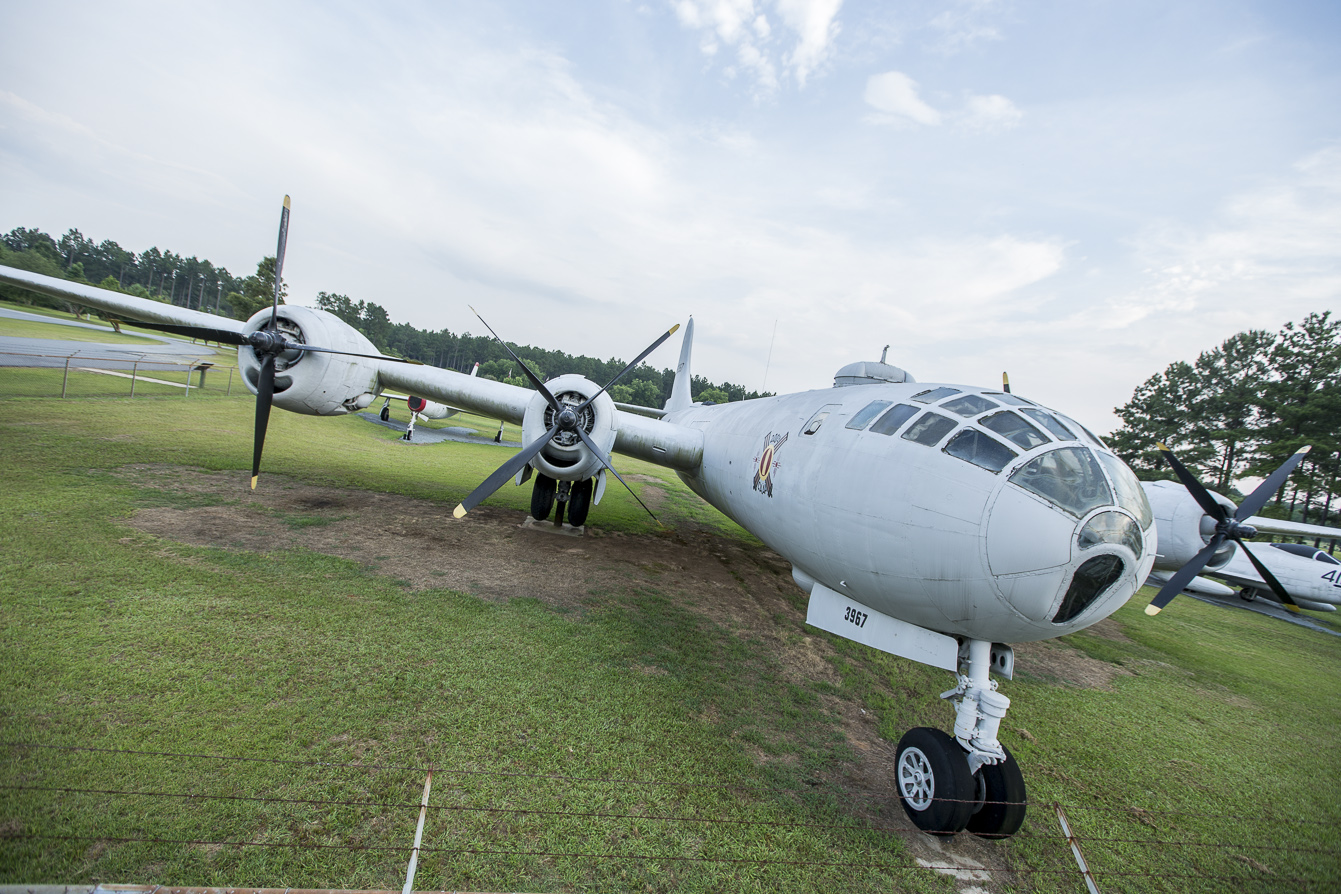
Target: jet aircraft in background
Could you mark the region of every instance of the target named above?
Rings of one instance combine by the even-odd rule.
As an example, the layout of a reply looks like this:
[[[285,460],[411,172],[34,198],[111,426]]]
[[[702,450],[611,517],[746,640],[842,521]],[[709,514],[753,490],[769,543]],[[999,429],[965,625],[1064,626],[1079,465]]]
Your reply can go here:
[[[807,620],[812,626],[955,674],[955,685],[941,696],[954,706],[953,735],[931,727],[910,729],[899,741],[894,773],[901,806],[921,829],[937,834],[1013,835],[1025,817],[1026,789],[1021,769],[998,735],[1011,702],[990,676],[1012,679],[1011,643],[1049,639],[1089,627],[1114,612],[1136,593],[1155,565],[1160,540],[1150,502],[1133,472],[1088,430],[1067,416],[1003,389],[917,382],[902,369],[882,362],[855,362],[838,371],[832,388],[713,406],[694,403],[690,392],[693,320],[686,327],[670,398],[662,410],[617,407],[608,389],[680,328],[670,328],[605,385],[571,374],[543,381],[513,354],[533,390],[384,356],[359,332],[325,311],[276,303],[244,323],[0,266],[0,282],[53,295],[158,329],[235,343],[244,381],[257,396],[252,486],[257,482],[271,405],[310,415],[340,415],[365,408],[389,389],[521,425],[523,447],[462,501],[453,514],[460,519],[507,482],[532,482],[532,514],[582,524],[603,496],[616,452],[675,470],[687,486],[791,562],[794,581],[809,595]],[[1247,529],[1217,505],[1212,545],[1247,536]],[[1164,559],[1205,564],[1200,538],[1176,541]],[[285,200],[276,266],[282,271],[289,205]],[[1256,492],[1239,511],[1256,508]]]

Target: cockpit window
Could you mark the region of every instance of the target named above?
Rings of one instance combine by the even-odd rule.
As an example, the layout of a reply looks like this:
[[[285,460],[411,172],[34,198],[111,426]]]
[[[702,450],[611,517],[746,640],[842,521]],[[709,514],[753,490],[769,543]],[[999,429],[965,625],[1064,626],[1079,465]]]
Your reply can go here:
[[[1320,550],[1314,557],[1315,561],[1336,565],[1341,563],[1332,556],[1327,553]]]
[[[1117,494],[1117,503],[1137,518],[1143,530],[1148,530],[1153,523],[1153,514],[1144,490],[1135,475],[1126,464],[1114,456],[1104,453],[1099,453],[1098,458],[1111,479]]]
[[[933,446],[958,425],[955,421],[935,413],[928,412],[914,423],[903,433],[902,437],[909,440],[928,446]]]
[[[824,406],[813,415],[802,430],[802,435],[812,435],[816,433],[830,414],[840,408],[840,404],[830,404]]]
[[[1015,458],[1018,454],[984,433],[975,429],[969,428],[955,435],[944,448],[946,453],[974,464],[994,473],[999,472]]]
[[[1115,502],[1098,462],[1089,449],[1081,447],[1064,447],[1043,454],[1028,462],[1010,476],[1010,482],[1044,498],[1080,518],[1093,509]]]
[[[984,392],[985,395],[997,401],[1013,406],[1033,406],[1032,402],[1015,395],[1001,392]]]
[[[860,411],[847,423],[846,428],[850,429],[861,430],[874,418],[891,405],[892,401],[874,401]]]
[[[1045,428],[1055,437],[1061,440],[1078,440],[1077,436],[1050,414],[1043,410],[1028,408],[1023,408],[1019,411]]]
[[[908,420],[918,413],[918,408],[905,404],[897,404],[871,426],[870,432],[886,435],[892,435]]]
[[[970,417],[994,408],[998,407],[999,405],[983,397],[971,394],[942,403],[942,408],[966,417]]]
[[[1099,438],[1088,429],[1071,419],[1060,414],[1057,414],[1059,418],[1065,422],[1072,429],[1081,431],[1093,444],[1107,449],[1107,445]]]
[[[913,395],[912,399],[922,403],[931,403],[946,397],[960,393],[959,389],[944,387],[924,391],[917,394]]]
[[[1049,438],[1036,428],[1014,412],[1005,411],[985,417],[978,421],[982,426],[1008,439],[1026,451],[1050,442]]]

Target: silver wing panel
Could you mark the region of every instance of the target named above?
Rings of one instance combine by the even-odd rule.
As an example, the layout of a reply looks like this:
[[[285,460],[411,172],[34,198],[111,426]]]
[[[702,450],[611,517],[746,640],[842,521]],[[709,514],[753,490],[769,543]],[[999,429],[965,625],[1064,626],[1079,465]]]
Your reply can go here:
[[[463,410],[520,425],[527,409],[536,391],[436,367],[398,363],[380,362],[378,374],[380,392],[392,388]]]
[[[199,311],[190,310],[176,306],[12,268],[0,266],[0,282],[53,296],[81,306],[97,309],[133,321],[203,327],[240,333],[244,330],[245,322]]]
[[[1300,523],[1284,520],[1253,516],[1246,521],[1260,532],[1265,533],[1341,539],[1341,528],[1334,528]]]

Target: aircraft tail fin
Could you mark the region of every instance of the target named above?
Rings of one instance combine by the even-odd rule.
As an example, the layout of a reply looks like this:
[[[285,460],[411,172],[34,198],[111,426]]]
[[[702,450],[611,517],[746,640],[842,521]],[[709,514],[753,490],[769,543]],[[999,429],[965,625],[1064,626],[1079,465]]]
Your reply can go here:
[[[694,323],[691,316],[686,325],[682,342],[682,347],[670,396],[664,408],[667,413],[689,408],[693,404],[691,387],[692,385],[691,360]]]

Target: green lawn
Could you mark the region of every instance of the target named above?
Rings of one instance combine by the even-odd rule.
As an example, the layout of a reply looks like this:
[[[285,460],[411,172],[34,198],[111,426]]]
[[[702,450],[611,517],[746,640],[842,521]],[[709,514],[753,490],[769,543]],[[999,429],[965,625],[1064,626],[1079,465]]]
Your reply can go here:
[[[872,711],[888,741],[915,725],[949,726],[953,714],[936,696],[952,684],[949,675],[822,634],[835,677],[790,683],[774,647],[717,624],[700,606],[640,578],[565,608],[522,598],[492,602],[449,590],[412,591],[372,566],[301,549],[255,552],[189,545],[140,533],[125,522],[139,507],[207,505],[251,498],[164,492],[117,473],[132,462],[232,471],[250,467],[252,405],[249,397],[50,400],[60,372],[0,370],[0,393],[47,392],[0,401],[0,446],[10,471],[0,508],[0,740],[7,742],[0,780],[0,882],[399,888],[427,766],[438,768],[416,888],[537,891],[956,891],[952,880],[917,867],[904,837],[881,829],[900,809],[852,798],[842,781],[859,761],[836,716],[846,703]],[[1015,867],[1014,890],[1082,891],[1050,804],[1063,803],[1105,891],[1292,891],[1301,878],[1321,892],[1339,887],[1341,639],[1183,598],[1152,620],[1139,597],[1115,616],[1122,638],[1076,633],[1068,645],[1118,671],[1109,688],[1085,689],[1045,674],[1002,683],[1013,704],[1001,736],[1019,758],[1030,788],[1030,817],[1015,840],[982,846],[995,862]],[[492,445],[398,446],[395,433],[353,417],[319,419],[274,413],[264,469],[306,482],[419,497],[451,507],[508,454]],[[591,524],[653,545],[692,524],[749,549],[752,539],[654,466],[621,459],[619,467],[664,490],[664,532],[613,482]],[[800,591],[773,633],[784,643],[818,634],[804,626]],[[505,486],[487,504],[524,512],[530,489]],[[483,432],[493,434],[496,422],[457,417]],[[128,751],[233,757],[165,757]]]

